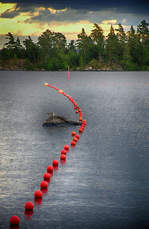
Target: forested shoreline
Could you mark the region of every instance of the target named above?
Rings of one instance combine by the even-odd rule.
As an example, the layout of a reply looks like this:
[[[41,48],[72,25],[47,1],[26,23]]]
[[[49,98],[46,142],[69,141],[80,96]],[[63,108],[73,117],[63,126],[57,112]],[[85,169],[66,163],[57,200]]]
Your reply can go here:
[[[53,32],[48,29],[39,36],[37,42],[34,42],[30,36],[28,37],[21,44],[19,36],[16,39],[12,33],[8,33],[6,36],[7,41],[0,51],[0,70],[37,70],[56,71],[60,70],[63,71],[67,70],[69,65],[70,70],[104,70],[109,71],[109,70],[132,71],[149,71],[149,24],[144,20],[140,22],[135,31],[134,26],[131,26],[129,31],[126,32],[121,24],[118,24],[118,29],[114,29],[112,25],[109,33],[105,38],[103,29],[98,24],[94,24],[90,34],[88,36],[83,28],[76,41],[75,40],[67,41],[64,35],[60,33]]]

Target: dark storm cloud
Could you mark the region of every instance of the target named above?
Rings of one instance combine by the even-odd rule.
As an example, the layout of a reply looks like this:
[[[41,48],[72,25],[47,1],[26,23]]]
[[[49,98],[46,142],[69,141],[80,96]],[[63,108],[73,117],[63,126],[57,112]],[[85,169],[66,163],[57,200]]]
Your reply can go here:
[[[75,21],[84,20],[88,18],[89,20],[89,15],[87,10],[81,9],[82,10],[70,9],[66,9],[66,11],[64,12],[60,12],[55,14],[51,14],[48,9],[43,10],[45,11],[40,11],[40,14],[37,16],[35,16],[28,20],[25,21],[28,22],[36,21],[40,22],[55,21],[60,21],[58,22],[65,21],[73,22]],[[96,14],[98,13],[94,13],[94,17]]]
[[[4,11],[6,12],[2,13],[0,17],[3,18],[12,18],[18,15],[18,12],[16,11],[11,12],[9,11]]]
[[[1,2],[6,3],[6,2],[13,3],[18,3],[20,7],[33,6],[39,6],[41,5],[47,7],[52,7],[56,9],[68,8],[77,9],[85,9],[98,11],[96,10],[116,9],[118,12],[123,13],[134,13],[139,14],[137,13],[145,14],[149,14],[149,1],[147,0],[109,0],[111,1],[105,0],[107,1],[101,0],[75,0],[28,0],[1,0]]]

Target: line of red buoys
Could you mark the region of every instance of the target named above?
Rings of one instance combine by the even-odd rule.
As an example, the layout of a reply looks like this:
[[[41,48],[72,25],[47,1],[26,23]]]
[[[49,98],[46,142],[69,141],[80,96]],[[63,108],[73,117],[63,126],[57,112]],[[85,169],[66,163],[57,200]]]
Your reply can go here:
[[[59,161],[57,160],[53,160],[52,165],[49,165],[46,169],[47,173],[46,171],[43,176],[43,181],[41,181],[40,186],[40,190],[36,190],[34,193],[34,200],[36,204],[41,204],[42,201],[43,193],[46,193],[48,188],[48,183],[49,183],[54,170],[57,170],[59,165]],[[58,91],[59,94],[62,94],[70,100],[74,106],[75,113],[78,114],[79,114],[79,121],[83,122],[82,123],[81,126],[78,131],[80,134],[83,133],[87,123],[86,120],[83,120],[83,116],[81,108],[78,105],[73,98],[65,93],[64,92],[64,91],[53,86],[47,83],[45,83],[44,86],[47,86],[52,88]],[[25,214],[28,220],[33,215],[33,211],[34,205],[31,201],[27,201],[24,206],[25,210]],[[61,150],[60,159],[61,163],[63,163],[66,161],[66,157],[68,152],[70,148],[69,145],[64,145],[64,149]],[[20,219],[18,216],[12,216],[9,221],[10,223],[10,227],[18,226],[16,227],[19,229]],[[72,131],[72,134],[71,134],[73,138],[71,142],[70,143],[71,146],[74,147],[78,141],[80,137],[81,136],[74,131]]]

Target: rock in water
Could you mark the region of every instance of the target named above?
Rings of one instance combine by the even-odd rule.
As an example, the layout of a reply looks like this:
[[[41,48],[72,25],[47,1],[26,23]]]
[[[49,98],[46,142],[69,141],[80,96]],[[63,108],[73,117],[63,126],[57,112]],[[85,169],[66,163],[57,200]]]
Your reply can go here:
[[[83,123],[79,121],[77,121],[69,120],[63,117],[55,115],[54,112],[50,112],[50,114],[49,112],[50,116],[43,124],[43,126],[47,126],[58,125],[80,125]]]

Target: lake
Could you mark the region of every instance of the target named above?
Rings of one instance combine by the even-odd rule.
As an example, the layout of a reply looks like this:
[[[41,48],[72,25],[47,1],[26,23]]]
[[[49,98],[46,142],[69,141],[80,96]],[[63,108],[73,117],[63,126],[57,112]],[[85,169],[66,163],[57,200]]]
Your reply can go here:
[[[0,71],[0,207],[0,229],[9,228],[9,218],[13,215],[17,215],[21,218],[20,229],[100,229],[116,229],[149,228],[149,72],[70,72],[70,80],[67,79],[67,72],[44,72]],[[44,194],[41,205],[35,203],[34,213],[29,220],[24,213],[24,204],[28,201],[34,201],[34,191],[40,188],[40,183],[47,166],[51,164],[53,159],[59,159],[60,152],[65,144],[70,144],[72,131],[78,131],[78,126],[43,127],[42,123],[48,118],[48,112],[52,112],[70,119],[77,120],[77,116],[70,101],[52,89],[42,85],[46,82],[57,87],[74,98],[83,111],[83,118],[87,120],[87,125],[85,130],[76,146],[70,149],[65,164],[60,164],[59,169],[55,171],[48,188],[48,192]]]

